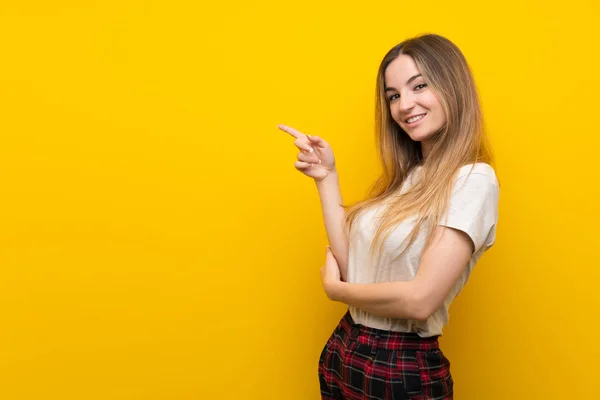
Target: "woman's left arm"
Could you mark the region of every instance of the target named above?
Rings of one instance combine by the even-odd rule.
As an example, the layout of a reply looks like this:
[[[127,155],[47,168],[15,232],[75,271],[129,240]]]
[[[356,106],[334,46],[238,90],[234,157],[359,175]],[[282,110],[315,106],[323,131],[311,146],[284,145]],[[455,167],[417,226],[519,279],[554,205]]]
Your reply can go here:
[[[465,232],[443,226],[437,226],[431,245],[424,252],[421,258],[417,274],[413,280],[409,281],[390,282],[370,284],[354,284],[341,281],[335,271],[338,267],[333,257],[328,257],[322,272],[323,287],[331,300],[341,302],[378,316],[419,320],[425,320],[441,307],[453,286],[465,269],[474,250],[474,245],[471,239]]]

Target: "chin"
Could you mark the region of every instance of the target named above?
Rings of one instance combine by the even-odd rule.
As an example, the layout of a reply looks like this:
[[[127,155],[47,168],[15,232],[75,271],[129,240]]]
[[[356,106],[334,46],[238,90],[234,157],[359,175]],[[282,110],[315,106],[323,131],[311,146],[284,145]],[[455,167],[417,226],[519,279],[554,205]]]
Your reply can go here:
[[[421,142],[429,139],[433,137],[433,134],[417,135],[409,135],[411,134],[407,135],[415,142]]]

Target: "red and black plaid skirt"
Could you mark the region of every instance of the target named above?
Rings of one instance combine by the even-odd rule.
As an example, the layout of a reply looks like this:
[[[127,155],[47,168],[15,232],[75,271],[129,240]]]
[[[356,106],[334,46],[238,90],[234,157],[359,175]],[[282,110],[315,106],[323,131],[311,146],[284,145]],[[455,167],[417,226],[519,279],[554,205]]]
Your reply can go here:
[[[408,399],[413,400],[453,400],[453,383],[450,371],[450,363],[440,350],[437,337],[423,338],[414,333],[404,333],[375,329],[354,323],[348,311],[341,320],[326,344],[321,354],[319,362],[319,376],[322,399],[371,400],[379,399],[388,400]]]

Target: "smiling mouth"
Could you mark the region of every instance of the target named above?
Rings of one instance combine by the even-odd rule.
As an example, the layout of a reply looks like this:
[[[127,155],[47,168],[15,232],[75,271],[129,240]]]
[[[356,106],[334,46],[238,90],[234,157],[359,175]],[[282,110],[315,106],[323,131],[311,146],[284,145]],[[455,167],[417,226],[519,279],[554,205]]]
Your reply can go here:
[[[426,113],[423,113],[405,120],[406,123],[411,124],[416,122],[422,119],[426,116]]]

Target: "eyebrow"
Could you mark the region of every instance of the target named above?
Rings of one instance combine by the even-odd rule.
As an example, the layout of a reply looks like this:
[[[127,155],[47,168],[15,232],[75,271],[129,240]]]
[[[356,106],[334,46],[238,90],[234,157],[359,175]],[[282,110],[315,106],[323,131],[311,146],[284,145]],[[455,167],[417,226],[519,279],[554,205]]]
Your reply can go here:
[[[417,78],[422,76],[422,74],[417,74],[408,79],[409,80],[405,83],[408,85],[409,84]],[[385,89],[386,93],[388,91],[394,91],[397,90],[391,87],[387,87],[386,85]]]

